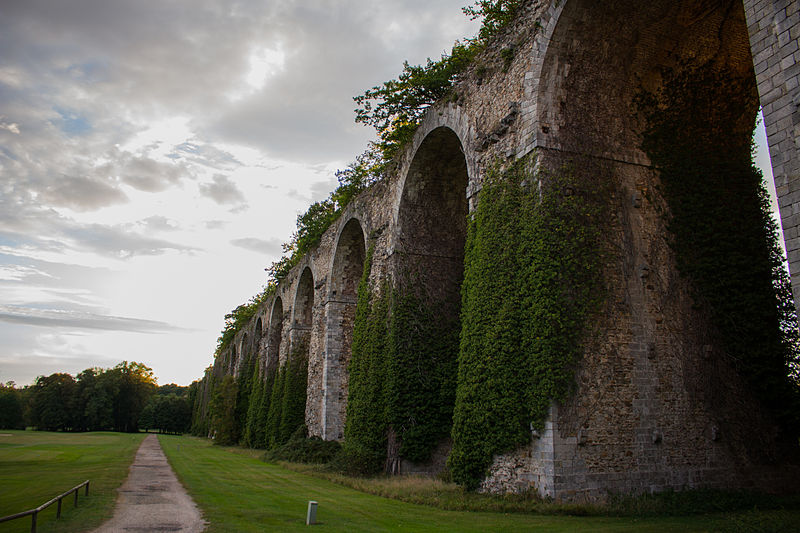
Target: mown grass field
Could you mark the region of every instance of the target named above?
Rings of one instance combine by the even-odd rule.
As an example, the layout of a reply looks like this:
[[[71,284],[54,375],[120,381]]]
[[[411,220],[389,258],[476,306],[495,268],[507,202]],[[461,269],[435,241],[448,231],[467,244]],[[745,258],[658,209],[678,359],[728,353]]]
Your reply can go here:
[[[262,462],[257,451],[213,446],[208,440],[188,437],[159,436],[163,449],[177,475],[202,510],[211,532],[288,531],[309,531],[304,522],[308,500],[318,501],[318,524],[312,531],[349,532],[374,532],[397,531],[519,532],[524,531],[571,532],[717,532],[800,531],[800,510],[746,511],[686,516],[615,517],[598,514],[591,516],[565,516],[545,514],[454,511],[399,501],[355,490],[313,475]]]
[[[260,461],[261,451],[213,446],[208,440],[188,437],[162,436],[158,437],[174,469],[203,512],[212,532],[283,531],[309,530],[304,523],[307,501],[319,501],[318,524],[312,531],[380,532],[385,531],[577,532],[584,531],[613,532],[643,531],[662,532],[779,532],[800,531],[800,509],[767,510],[751,509],[727,513],[661,516],[643,515],[605,516],[601,511],[577,507],[573,510],[585,516],[563,516],[570,508],[539,503],[511,502],[508,508],[528,508],[537,512],[491,512],[474,510],[500,508],[506,504],[461,494],[454,486],[393,479],[357,480],[316,472],[304,466],[300,472]],[[83,434],[4,431],[0,435],[0,516],[35,507],[86,479],[91,479],[90,498],[80,496],[78,509],[73,508],[71,499],[65,502],[62,520],[55,521],[55,506],[41,513],[38,531],[74,532],[91,530],[112,515],[117,489],[122,483],[144,434],[89,433]],[[0,525],[0,532],[29,531],[30,517]],[[414,501],[434,501],[441,507],[470,509],[474,511],[450,510],[381,497],[363,491],[370,491]],[[361,491],[341,485],[347,482]]]
[[[87,499],[81,489],[78,508],[74,508],[72,495],[63,501],[62,518],[56,522],[56,504],[40,513],[37,522],[39,532],[88,531],[112,515],[116,496],[115,489],[123,483],[128,474],[128,468],[145,434],[89,433],[80,434],[1,430],[0,435],[0,517],[34,508],[86,480],[90,479],[90,493]],[[0,532],[30,531],[31,518],[27,517],[0,524]]]

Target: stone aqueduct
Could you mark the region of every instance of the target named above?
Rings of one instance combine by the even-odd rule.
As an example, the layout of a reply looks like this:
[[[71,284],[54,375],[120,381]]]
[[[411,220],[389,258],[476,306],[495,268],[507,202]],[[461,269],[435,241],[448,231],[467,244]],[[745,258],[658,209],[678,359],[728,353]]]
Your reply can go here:
[[[610,490],[634,491],[697,486],[738,486],[753,482],[753,474],[741,473],[755,463],[749,449],[773,447],[774,429],[765,423],[730,368],[712,355],[718,349],[692,311],[692,304],[665,239],[665,226],[647,193],[657,190],[658,179],[639,147],[641,125],[631,107],[635,87],[663,67],[683,58],[712,60],[733,72],[755,75],[766,125],[795,297],[800,296],[800,111],[800,3],[793,0],[535,0],[527,3],[521,16],[480,59],[485,68],[472,70],[456,85],[456,97],[431,107],[396,172],[360,195],[324,235],[319,245],[298,264],[215,364],[216,374],[236,374],[244,353],[257,354],[261,373],[284,362],[294,346],[307,341],[309,353],[306,423],[312,435],[342,440],[348,389],[348,366],[358,285],[369,241],[375,245],[370,279],[373,283],[394,275],[411,256],[428,274],[428,282],[447,294],[457,294],[462,273],[467,214],[474,206],[488,165],[509,162],[535,151],[537,165],[552,169],[574,158],[594,159],[612,172],[618,188],[634,201],[623,202],[618,227],[624,251],[618,263],[607,266],[613,312],[604,327],[604,344],[584,356],[572,397],[562,405],[553,405],[545,431],[523,449],[495,458],[485,490],[533,490],[560,499],[588,497]]]

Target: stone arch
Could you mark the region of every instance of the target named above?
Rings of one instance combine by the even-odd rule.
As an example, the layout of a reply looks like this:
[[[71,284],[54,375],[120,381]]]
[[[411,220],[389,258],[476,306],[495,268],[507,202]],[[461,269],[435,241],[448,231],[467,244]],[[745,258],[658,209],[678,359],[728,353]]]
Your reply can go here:
[[[337,242],[330,270],[330,278],[331,286],[329,290],[329,299],[347,300],[357,298],[357,288],[363,269],[363,265],[366,254],[366,237],[360,220],[354,217],[348,220],[342,227],[337,238]]]
[[[236,376],[240,375],[243,369],[243,366],[248,365],[250,361],[253,356],[251,347],[249,344],[249,337],[247,332],[244,332],[242,336],[241,340],[239,344],[239,352],[240,356],[237,362],[236,367]]]
[[[394,206],[393,218],[396,222],[399,212],[399,207],[410,169],[415,163],[415,158],[422,145],[429,142],[429,136],[435,131],[443,128],[449,130],[458,138],[466,164],[468,177],[473,181],[468,184],[468,197],[472,197],[479,187],[474,181],[479,178],[479,163],[477,155],[478,151],[474,146],[477,141],[477,133],[474,126],[475,120],[471,118],[462,106],[450,104],[439,104],[427,111],[416,131],[410,147],[407,151],[408,156],[404,160],[398,173],[401,177],[401,182]]]
[[[234,376],[237,366],[238,354],[236,344],[235,342],[232,342],[230,348],[230,356],[228,368],[228,373]]]
[[[455,390],[460,326],[461,290],[464,274],[464,261],[469,207],[467,198],[469,181],[468,166],[462,143],[455,131],[448,127],[442,126],[431,130],[417,148],[404,180],[398,208],[393,259],[395,276],[394,283],[399,305],[406,307],[414,304],[413,312],[422,323],[408,328],[402,321],[407,319],[400,313],[394,335],[398,341],[396,357],[418,369],[418,374],[428,376],[419,382],[397,384],[399,395],[412,395],[432,391]],[[404,414],[408,419],[389,429],[388,464],[390,471],[398,473],[439,471],[444,466],[440,460],[446,453],[434,453],[432,463],[423,465],[410,463],[399,456],[399,449],[408,427],[418,424],[443,428],[443,434],[449,434],[450,418],[441,414],[442,404],[433,409],[426,406]],[[455,396],[441,399],[452,407]],[[447,445],[444,438],[440,445],[446,449]],[[413,345],[415,350],[405,349]]]
[[[267,350],[265,368],[267,373],[278,369],[281,343],[282,343],[283,325],[283,317],[284,313],[281,297],[276,297],[273,303],[270,315],[267,343]]]
[[[259,315],[255,323],[253,333],[253,354],[256,360],[256,364],[259,375],[263,374],[264,356],[263,358],[262,349],[263,325],[262,317]]]
[[[694,65],[712,62],[739,77],[754,77],[745,14],[740,0],[685,0],[681,2],[658,1],[645,4],[624,0],[605,3],[602,10],[588,0],[570,0],[553,7],[547,29],[550,33],[544,38],[546,50],[539,64],[535,96],[538,119],[537,144],[542,148],[574,153],[591,151],[593,155],[636,164],[646,164],[650,162],[638,148],[642,124],[633,107],[634,96],[640,85],[652,90],[658,85],[661,68],[679,68],[684,61]]]
[[[693,477],[713,460],[725,456],[730,465],[745,460],[746,427],[761,435],[771,431],[754,412],[734,413],[731,405],[747,394],[740,378],[723,361],[697,355],[720,349],[720,340],[712,335],[708,317],[694,308],[685,279],[678,274],[675,256],[667,243],[666,224],[658,211],[666,209],[660,190],[660,179],[640,146],[646,124],[634,101],[640,88],[652,91],[664,86],[665,69],[680,74],[702,66],[750,84],[752,95],[737,116],[707,126],[735,132],[739,139],[749,140],[758,106],[756,85],[746,17],[741,0],[661,0],[645,3],[628,0],[612,0],[601,5],[590,0],[569,0],[552,4],[539,39],[543,47],[531,77],[538,165],[555,173],[567,166],[586,183],[601,179],[613,184],[614,225],[608,236],[619,251],[603,268],[609,287],[607,320],[609,330],[630,332],[624,339],[598,341],[585,355],[576,379],[576,392],[566,403],[553,407],[552,429],[555,439],[534,441],[534,454],[547,455],[570,439],[590,439],[592,447],[574,446],[574,458],[555,478],[574,483],[581,475],[592,474],[610,491],[621,487],[597,463],[591,454],[605,449],[620,471],[647,470],[664,475],[664,487],[680,488],[682,477]],[[625,400],[614,406],[616,419],[602,420],[602,412],[587,398],[612,397]],[[729,440],[721,445],[704,436],[718,419],[735,420],[726,430]],[[543,495],[558,496],[560,489],[555,479],[543,480],[540,489]],[[612,374],[611,368],[624,368],[637,378],[622,384]],[[708,472],[702,483],[711,483],[730,474],[722,469]],[[659,388],[665,380],[670,375],[672,396],[667,398]],[[693,439],[694,444],[681,451],[680,462],[667,458]],[[630,488],[641,482],[631,476],[620,482]],[[695,412],[689,421],[677,414],[682,410]],[[644,434],[653,435],[652,442],[635,442]],[[662,434],[682,435],[680,439],[661,439]],[[636,459],[626,466],[625,454]],[[711,86],[700,88],[713,95]]]
[[[330,286],[327,299],[325,303],[326,327],[323,374],[322,421],[322,438],[328,440],[342,440],[343,434],[348,385],[347,368],[350,360],[357,294],[357,287],[362,276],[366,252],[365,233],[359,220],[351,217],[342,227],[338,237],[330,272]]]
[[[754,66],[767,135],[774,180],[780,206],[785,250],[800,249],[800,233],[796,229],[800,222],[795,215],[800,201],[794,193],[800,180],[800,115],[797,104],[800,99],[800,71],[796,68],[797,58],[792,56],[800,41],[792,30],[797,24],[796,18],[789,17],[785,2],[758,2],[754,0],[731,0],[728,6],[746,18],[745,26],[738,29],[740,54],[749,49],[751,58],[749,64]],[[555,64],[560,63],[562,68],[570,69],[570,62],[562,60],[565,43],[571,40],[575,43],[600,42],[602,50],[597,68],[608,67],[608,58],[615,53],[605,46],[627,33],[628,37],[641,38],[654,50],[661,48],[664,42],[676,42],[674,34],[665,41],[659,39],[657,25],[639,26],[643,31],[631,32],[617,31],[613,39],[596,41],[591,31],[578,32],[579,38],[565,29],[582,16],[587,21],[596,14],[587,1],[551,2],[536,22],[542,28],[536,36],[535,55],[532,71],[526,77],[526,94],[534,95],[529,105],[535,120],[526,119],[525,143],[530,139],[534,148],[562,148],[558,135],[558,103],[542,97],[552,92],[549,84],[560,81],[552,75]],[[680,18],[678,28],[686,27],[692,19],[717,14],[725,2],[689,0],[670,4],[683,13],[671,19]],[[629,15],[636,25],[642,18],[639,13],[662,9],[667,2],[656,2],[649,5],[633,2],[605,2],[614,6],[604,14],[620,13],[624,15],[605,27],[618,29],[620,21],[630,26]],[[789,262],[796,307],[800,293],[800,254],[789,253]],[[646,162],[635,149],[626,154],[630,162]],[[707,40],[707,36],[694,32],[696,44]],[[691,43],[691,32],[679,37],[685,43]],[[631,70],[641,57],[631,56]],[[598,48],[593,44],[585,48]]]
[[[293,313],[291,328],[291,347],[290,352],[293,357],[295,354],[307,357],[310,347],[311,336],[313,320],[314,298],[314,281],[313,274],[310,267],[306,266],[301,273],[296,289],[292,313]],[[303,351],[301,354],[299,350]]]
[[[293,327],[310,328],[312,321],[312,311],[314,303],[314,278],[310,267],[306,267],[303,271],[298,282],[293,309]]]
[[[404,180],[397,213],[395,256],[400,276],[407,279],[401,281],[426,290],[427,299],[446,306],[449,312],[457,315],[460,298],[459,293],[462,280],[468,209],[467,190],[469,180],[467,163],[461,141],[452,129],[442,126],[431,131],[417,148]]]

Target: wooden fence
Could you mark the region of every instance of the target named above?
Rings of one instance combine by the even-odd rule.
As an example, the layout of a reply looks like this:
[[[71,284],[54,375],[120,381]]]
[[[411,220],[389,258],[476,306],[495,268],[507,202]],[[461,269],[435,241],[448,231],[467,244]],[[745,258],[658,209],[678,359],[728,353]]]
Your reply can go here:
[[[0,518],[0,523],[24,517],[29,515],[32,517],[31,528],[31,533],[35,533],[37,526],[37,514],[51,505],[57,502],[57,513],[56,517],[60,519],[62,507],[62,499],[74,492],[74,506],[78,506],[78,495],[80,487],[85,487],[85,496],[89,495],[89,479],[34,509],[26,511]]]

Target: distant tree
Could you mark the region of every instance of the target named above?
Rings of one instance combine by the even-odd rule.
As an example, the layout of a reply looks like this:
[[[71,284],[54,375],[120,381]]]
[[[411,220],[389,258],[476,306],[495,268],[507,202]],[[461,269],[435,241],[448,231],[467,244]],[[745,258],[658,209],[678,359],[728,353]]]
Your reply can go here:
[[[74,429],[75,425],[75,414],[76,382],[70,374],[62,373],[54,373],[47,377],[43,376],[38,377],[33,387],[31,402],[31,414],[32,424],[39,429],[51,431]]]
[[[4,385],[0,382],[0,429],[24,429],[25,425],[23,415],[23,405],[22,394],[12,380]]]
[[[158,386],[156,393],[161,396],[173,395],[180,396],[186,396],[189,392],[190,387],[186,386],[181,386],[174,383]]]
[[[114,429],[114,423],[113,408],[115,400],[119,393],[119,383],[116,374],[99,368],[88,368],[77,375],[77,392],[75,401],[76,421],[76,429],[88,431],[109,430]]]
[[[149,398],[157,389],[156,381],[152,369],[141,363],[124,361],[107,372],[113,376],[118,385],[118,394],[115,399],[113,415],[114,419],[114,430],[122,432],[137,432],[139,418]]]
[[[182,433],[187,432],[191,424],[191,407],[188,397],[174,394],[163,395],[156,394],[150,397],[139,418],[139,428],[149,430],[154,429],[162,433]]]

